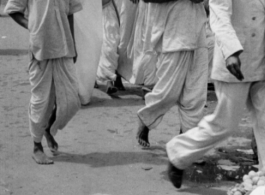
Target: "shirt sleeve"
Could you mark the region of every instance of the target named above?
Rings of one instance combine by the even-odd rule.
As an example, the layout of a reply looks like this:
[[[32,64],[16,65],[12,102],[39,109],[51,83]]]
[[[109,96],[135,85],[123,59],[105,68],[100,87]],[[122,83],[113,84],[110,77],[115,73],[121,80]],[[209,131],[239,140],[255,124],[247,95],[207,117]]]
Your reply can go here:
[[[24,13],[26,9],[28,4],[28,0],[9,0],[5,8],[4,12],[8,14],[13,14],[11,13],[19,12]]]
[[[70,0],[69,11],[69,15],[71,15],[77,12],[82,10],[83,9],[82,6],[81,2],[78,0]]]
[[[232,1],[234,0],[210,0],[210,22],[213,33],[214,32],[217,44],[220,48],[226,60],[229,57],[233,54],[239,51],[243,51],[243,46],[242,46],[234,29],[231,22],[232,10]]]

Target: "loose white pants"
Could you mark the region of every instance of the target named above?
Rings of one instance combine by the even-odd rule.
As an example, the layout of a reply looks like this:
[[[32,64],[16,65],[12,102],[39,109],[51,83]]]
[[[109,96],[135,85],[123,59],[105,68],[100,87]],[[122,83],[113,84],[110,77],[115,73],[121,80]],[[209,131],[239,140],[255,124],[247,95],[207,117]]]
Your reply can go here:
[[[138,14],[136,19],[134,36],[131,40],[130,44],[132,44],[130,54],[133,59],[133,74],[131,79],[132,83],[141,84],[150,88],[154,88],[153,87],[157,81],[156,72],[157,56],[157,52],[153,49],[146,49],[150,37],[152,32],[151,31],[152,25],[150,25],[153,21],[150,12],[149,14],[149,9],[150,5],[140,0],[138,10]]]
[[[32,59],[29,67],[30,83],[32,88],[31,91],[31,96],[29,108],[29,115],[30,131],[34,141],[38,143],[41,141],[46,129],[53,110],[56,102],[57,111],[56,109],[56,119],[51,128],[50,131],[52,135],[56,134],[58,129],[63,129],[80,108],[80,102],[78,94],[78,83],[76,75],[76,70],[72,58],[58,58],[60,59],[55,59],[39,61]]]
[[[115,10],[114,6],[112,2],[111,2],[105,6],[103,10],[103,42],[100,59],[98,68],[97,73],[97,79],[103,82],[106,81],[115,81],[117,76],[115,72],[116,72],[118,65],[119,54],[118,51],[118,47],[120,43],[120,28],[118,16]]]
[[[145,96],[145,107],[138,111],[138,115],[142,122],[150,129],[155,128],[161,121],[163,117],[170,108],[177,104],[179,109],[180,125],[181,130],[185,131],[197,125],[203,115],[203,111],[206,101],[207,91],[208,55],[207,48],[201,48],[194,51],[184,51],[168,53],[161,53],[158,60],[157,75],[158,81],[151,92]]]
[[[184,169],[192,163],[204,155],[204,154],[226,138],[234,131],[238,129],[238,125],[242,116],[245,107],[247,106],[252,113],[254,133],[256,138],[259,155],[260,169],[265,165],[265,111],[265,81],[245,83],[228,83],[216,81],[215,85],[218,102],[217,106],[213,114],[204,117],[200,122],[197,127],[194,128],[181,135],[174,137],[167,145],[167,151],[169,159],[175,166],[181,169]]]

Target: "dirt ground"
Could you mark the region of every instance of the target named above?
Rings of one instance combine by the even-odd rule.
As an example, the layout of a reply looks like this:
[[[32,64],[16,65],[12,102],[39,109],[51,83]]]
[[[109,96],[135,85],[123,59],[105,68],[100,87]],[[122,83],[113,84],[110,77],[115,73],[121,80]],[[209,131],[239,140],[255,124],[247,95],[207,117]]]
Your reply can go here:
[[[60,145],[60,155],[52,156],[44,143],[46,153],[56,162],[52,165],[46,166],[37,165],[31,158],[32,142],[28,128],[28,119],[27,110],[30,94],[30,88],[28,80],[27,69],[28,58],[27,53],[27,32],[13,23],[9,17],[0,17],[0,64],[1,68],[0,77],[0,172],[0,195],[95,195],[171,195],[175,194],[184,195],[225,195],[229,186],[235,183],[226,181],[214,182],[209,186],[208,183],[184,181],[184,187],[177,191],[168,180],[166,173],[167,161],[165,150],[165,143],[178,133],[178,116],[177,109],[173,108],[165,117],[159,127],[151,132],[150,138],[152,147],[148,150],[142,150],[138,145],[135,138],[137,123],[136,113],[144,104],[141,91],[139,87],[126,84],[128,90],[111,97],[99,89],[94,89],[94,96],[90,105],[82,108],[64,130],[59,132],[56,138]],[[248,117],[244,117],[237,133],[222,145],[223,147],[234,146],[249,149],[251,133],[248,121]],[[211,92],[206,113],[212,112],[216,103],[214,96]],[[209,154],[215,154],[212,150]]]

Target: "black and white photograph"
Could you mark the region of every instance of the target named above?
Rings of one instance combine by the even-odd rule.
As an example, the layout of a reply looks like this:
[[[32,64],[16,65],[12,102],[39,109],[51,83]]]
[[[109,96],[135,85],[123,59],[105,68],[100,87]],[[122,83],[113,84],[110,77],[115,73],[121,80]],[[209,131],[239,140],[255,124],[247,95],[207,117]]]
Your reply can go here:
[[[0,195],[265,195],[265,0],[0,0]]]

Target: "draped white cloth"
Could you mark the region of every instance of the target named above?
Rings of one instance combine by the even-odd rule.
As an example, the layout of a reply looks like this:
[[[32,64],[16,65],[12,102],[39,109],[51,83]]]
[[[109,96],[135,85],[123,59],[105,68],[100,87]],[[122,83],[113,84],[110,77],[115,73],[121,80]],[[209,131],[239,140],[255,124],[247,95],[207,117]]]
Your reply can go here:
[[[59,129],[63,129],[80,108],[80,103],[78,95],[78,82],[76,76],[76,70],[72,58],[61,58],[39,61],[33,58],[30,63],[29,68],[29,78],[31,86],[31,96],[29,108],[29,113],[30,131],[34,141],[40,143],[47,127],[55,105],[56,103],[56,118],[50,129],[51,134],[55,136]]]
[[[78,56],[76,64],[78,81],[79,83],[79,93],[80,99],[82,104],[88,104],[92,95],[96,77],[96,73],[99,62],[100,55],[101,51],[102,39],[102,2],[99,0],[94,0],[86,1],[88,0],[83,0],[83,11],[79,12],[80,13],[75,14],[75,34],[77,50]]]
[[[104,5],[103,12],[103,42],[102,46],[100,59],[98,68],[97,73],[97,80],[102,82],[109,81],[115,81],[117,76],[116,72],[118,65],[119,53],[118,49],[120,42],[120,31],[119,16],[117,12],[115,10],[115,6],[112,0],[108,4]]]
[[[137,84],[143,84],[146,86],[153,86],[157,82],[156,71],[157,58],[157,54],[154,49],[146,49],[151,47],[148,40],[150,40],[153,20],[154,19],[150,13],[150,4],[145,3],[142,1],[140,1],[139,4],[135,22],[134,33],[132,36],[127,49],[128,51],[128,59],[132,59],[133,63],[130,77],[127,76],[130,83]]]
[[[132,83],[130,79],[132,77],[133,61],[133,56],[128,54],[128,53],[132,48],[133,45],[129,44],[134,35],[134,26],[137,13],[137,9],[138,5],[133,3],[128,0],[114,0],[104,6],[103,13],[103,41],[101,57],[98,70],[97,75],[98,80],[103,82],[109,80],[116,81],[116,71],[124,78]]]

